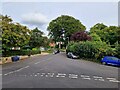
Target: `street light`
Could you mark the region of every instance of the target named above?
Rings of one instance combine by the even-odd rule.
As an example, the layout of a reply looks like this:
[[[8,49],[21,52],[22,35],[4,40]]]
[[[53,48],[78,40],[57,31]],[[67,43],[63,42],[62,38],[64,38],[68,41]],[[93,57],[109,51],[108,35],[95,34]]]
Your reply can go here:
[[[61,34],[60,38],[64,39],[64,34],[65,32],[63,27],[61,30],[62,36]],[[60,39],[59,45],[59,49],[61,49],[61,44],[64,44],[60,42],[62,42]]]

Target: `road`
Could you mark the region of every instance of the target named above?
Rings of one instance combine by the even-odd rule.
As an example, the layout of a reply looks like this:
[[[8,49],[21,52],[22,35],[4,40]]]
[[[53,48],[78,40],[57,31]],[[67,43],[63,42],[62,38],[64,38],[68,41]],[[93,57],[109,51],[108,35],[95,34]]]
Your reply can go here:
[[[2,74],[0,74],[1,75],[2,75],[3,82],[2,86],[4,87],[2,88],[118,88],[118,84],[120,84],[119,80],[118,79],[118,68],[116,67],[103,65],[88,61],[82,60],[76,60],[70,59],[65,56],[65,53],[61,53],[59,54],[53,55],[51,54],[43,56],[39,55],[40,56],[31,57],[26,60],[13,63],[6,64],[2,66]]]

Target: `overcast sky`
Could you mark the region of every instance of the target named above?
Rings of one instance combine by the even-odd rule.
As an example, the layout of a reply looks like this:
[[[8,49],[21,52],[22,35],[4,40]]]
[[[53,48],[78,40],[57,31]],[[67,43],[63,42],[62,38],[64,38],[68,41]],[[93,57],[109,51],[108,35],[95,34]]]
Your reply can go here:
[[[3,2],[2,5],[2,14],[5,15],[7,14],[9,16],[15,21],[13,22],[18,22],[29,27],[31,29],[38,27],[47,35],[48,31],[47,33],[46,28],[50,21],[58,17],[59,16],[64,15],[68,15],[72,16],[77,19],[79,19],[86,27],[88,31],[90,28],[91,27],[97,23],[103,23],[109,26],[112,25],[118,25],[118,2]]]

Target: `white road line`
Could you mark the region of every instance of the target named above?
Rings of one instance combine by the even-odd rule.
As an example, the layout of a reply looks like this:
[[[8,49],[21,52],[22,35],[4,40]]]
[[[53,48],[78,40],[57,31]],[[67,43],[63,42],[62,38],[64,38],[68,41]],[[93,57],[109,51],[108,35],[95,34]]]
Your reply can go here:
[[[41,73],[36,73],[39,75]]]
[[[78,78],[78,75],[74,74],[69,74],[69,78],[73,78],[76,79]]]
[[[39,64],[41,62],[35,62],[37,63],[33,63],[35,64]]]
[[[117,79],[115,78],[105,78],[108,79]]]
[[[104,77],[97,76],[93,76],[93,78],[102,78]]]
[[[104,77],[94,76],[93,75],[94,80],[105,81],[103,78]]]
[[[105,78],[109,80],[109,82],[118,82],[116,83],[120,82],[120,81],[119,81],[115,78]]]
[[[10,72],[5,74],[3,75],[5,76],[13,73],[15,72]]]
[[[36,77],[38,75],[33,75]]]
[[[54,75],[54,73],[48,73],[47,72],[48,76],[53,77]]]
[[[45,74],[46,73],[41,73],[40,77],[41,76],[44,76]]]
[[[65,74],[59,73],[55,76],[58,77],[65,77],[67,75]]]
[[[26,66],[26,67],[21,68],[17,70],[9,72],[3,75],[5,75],[5,76],[13,73],[18,72],[29,67],[30,66]]]
[[[109,80],[109,82],[114,82],[119,83],[120,81],[116,80]]]
[[[82,79],[84,79],[91,80],[90,76],[85,75],[81,75]]]
[[[105,80],[101,78],[99,79],[100,78],[96,78],[93,80],[105,81]]]

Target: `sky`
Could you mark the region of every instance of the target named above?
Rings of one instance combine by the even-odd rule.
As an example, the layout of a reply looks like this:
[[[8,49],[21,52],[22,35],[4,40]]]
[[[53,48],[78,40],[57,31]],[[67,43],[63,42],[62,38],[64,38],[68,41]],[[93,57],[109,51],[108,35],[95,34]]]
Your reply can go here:
[[[68,15],[72,16],[77,19],[79,19],[82,24],[86,26],[87,29],[85,30],[89,31],[91,27],[98,23],[104,23],[104,24],[109,26],[113,25],[118,26],[118,2],[94,2],[96,1],[88,2],[13,2],[9,2],[6,0],[3,2],[2,3],[2,9],[0,9],[1,10],[3,15],[7,15],[11,17],[15,23],[16,22],[17,22],[27,26],[28,28],[32,29],[36,27],[37,27],[47,35],[48,34],[47,29],[46,31],[48,25],[51,20],[55,19],[59,16],[64,15]]]

